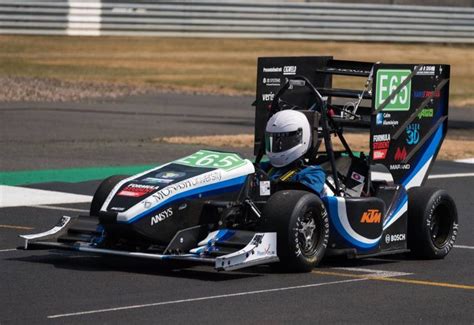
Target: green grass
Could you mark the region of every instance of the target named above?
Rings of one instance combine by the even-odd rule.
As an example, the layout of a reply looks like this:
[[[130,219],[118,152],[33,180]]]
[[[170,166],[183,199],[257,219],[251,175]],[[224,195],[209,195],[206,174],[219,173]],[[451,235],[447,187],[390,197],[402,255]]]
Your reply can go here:
[[[50,182],[81,182],[85,181],[103,179],[112,175],[122,174],[125,175],[131,175],[139,173],[157,166],[155,165],[139,165],[135,166],[123,166],[101,167],[76,168],[68,169],[44,170],[18,171],[4,172],[0,172],[0,184],[5,185],[21,185]]]
[[[0,76],[45,77],[69,81],[90,81],[132,84],[139,87],[144,85],[159,88],[170,88],[180,90],[192,90],[228,94],[254,94],[255,90],[256,68],[257,58],[263,56],[331,55],[339,59],[344,59],[398,63],[443,63],[451,65],[451,75],[450,94],[451,106],[474,106],[474,46],[464,45],[371,43],[343,42],[258,40],[186,38],[97,37],[0,36]],[[338,85],[359,88],[363,88],[364,80],[356,84],[344,78],[338,78]]]

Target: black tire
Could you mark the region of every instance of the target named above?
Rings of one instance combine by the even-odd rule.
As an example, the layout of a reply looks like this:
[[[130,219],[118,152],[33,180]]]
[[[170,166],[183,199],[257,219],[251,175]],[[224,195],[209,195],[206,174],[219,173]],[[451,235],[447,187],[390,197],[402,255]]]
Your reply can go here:
[[[271,196],[262,212],[263,227],[265,231],[277,233],[277,253],[280,260],[279,266],[285,270],[296,272],[309,272],[321,261],[325,253],[329,236],[329,223],[327,211],[319,197],[306,191],[290,190],[286,190],[277,192]],[[303,232],[305,227],[307,231],[305,235]]]
[[[129,176],[123,175],[114,175],[107,178],[100,184],[95,193],[92,200],[90,208],[90,216],[98,216],[100,210],[105,201],[112,190],[120,181],[128,177]]]
[[[413,188],[408,191],[408,218],[407,243],[412,255],[417,258],[424,259],[442,259],[450,252],[455,242],[458,231],[458,219],[456,206],[454,201],[445,190],[434,188],[417,187]]]

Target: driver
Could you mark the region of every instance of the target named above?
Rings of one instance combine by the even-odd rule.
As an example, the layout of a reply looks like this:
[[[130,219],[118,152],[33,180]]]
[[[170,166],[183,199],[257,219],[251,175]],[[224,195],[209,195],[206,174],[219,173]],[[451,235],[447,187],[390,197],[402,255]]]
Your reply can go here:
[[[284,181],[298,182],[310,188],[316,193],[322,196],[324,192],[324,186],[326,175],[322,168],[318,166],[305,166],[303,158],[310,148],[312,141],[312,129],[308,120],[305,115],[301,112],[293,110],[284,110],[276,113],[268,120],[265,132],[265,149],[271,165],[269,169],[262,166],[268,173],[271,180],[276,181]]]

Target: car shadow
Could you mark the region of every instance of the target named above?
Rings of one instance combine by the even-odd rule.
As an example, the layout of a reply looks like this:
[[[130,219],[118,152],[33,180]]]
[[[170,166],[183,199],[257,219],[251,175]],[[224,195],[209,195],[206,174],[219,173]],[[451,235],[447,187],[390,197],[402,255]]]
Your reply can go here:
[[[262,276],[264,272],[242,272],[238,271],[228,272],[221,272],[217,271],[211,266],[196,265],[196,263],[182,262],[169,262],[110,256],[106,256],[75,254],[70,252],[54,251],[47,251],[47,254],[10,258],[5,260],[17,261],[27,263],[48,264],[60,269],[83,272],[119,272],[148,275],[152,275],[179,278],[187,278],[196,280],[217,282],[222,281],[236,280],[244,278],[250,278]],[[268,267],[263,268],[268,270]]]
[[[108,256],[74,253],[66,251],[41,251],[47,253],[45,254],[11,258],[5,260],[18,261],[28,263],[50,264],[57,268],[75,271],[86,272],[120,272],[178,278],[185,278],[197,280],[214,282],[227,281],[258,277],[271,274],[289,274],[288,270],[277,265],[266,265],[256,266],[230,272],[221,272],[217,271],[210,265],[196,265],[196,263],[184,262],[178,261],[170,262]],[[336,268],[356,268],[395,264],[404,260],[411,259],[406,255],[401,254],[387,256],[362,259],[348,259],[344,257],[326,257],[314,270],[322,270]]]

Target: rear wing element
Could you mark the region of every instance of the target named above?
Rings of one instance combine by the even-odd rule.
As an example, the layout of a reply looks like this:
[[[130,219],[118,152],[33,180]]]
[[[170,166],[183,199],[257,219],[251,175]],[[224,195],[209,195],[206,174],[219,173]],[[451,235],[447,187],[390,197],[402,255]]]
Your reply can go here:
[[[391,64],[338,60],[326,56],[322,57],[273,57],[259,58],[258,63],[255,126],[255,154],[264,138],[264,132],[269,109],[274,96],[288,79],[298,76],[306,77],[316,88],[321,95],[327,97],[328,107],[337,114],[332,117],[334,130],[344,127],[365,129],[369,132],[370,146],[368,155],[370,164],[383,164],[391,173],[395,183],[402,184],[407,188],[423,185],[444,139],[447,130],[450,66],[437,64]],[[309,107],[314,101],[310,93],[297,89],[288,97],[288,101],[303,107]],[[333,87],[335,76],[341,84],[361,85],[356,89],[345,89]]]
[[[431,65],[377,64],[374,70],[374,81],[372,85],[372,94],[373,92],[370,145],[371,151],[370,156],[373,162],[383,164],[390,170],[395,182],[403,185],[407,188],[419,186],[424,182],[441,146],[447,131],[450,65]]]

